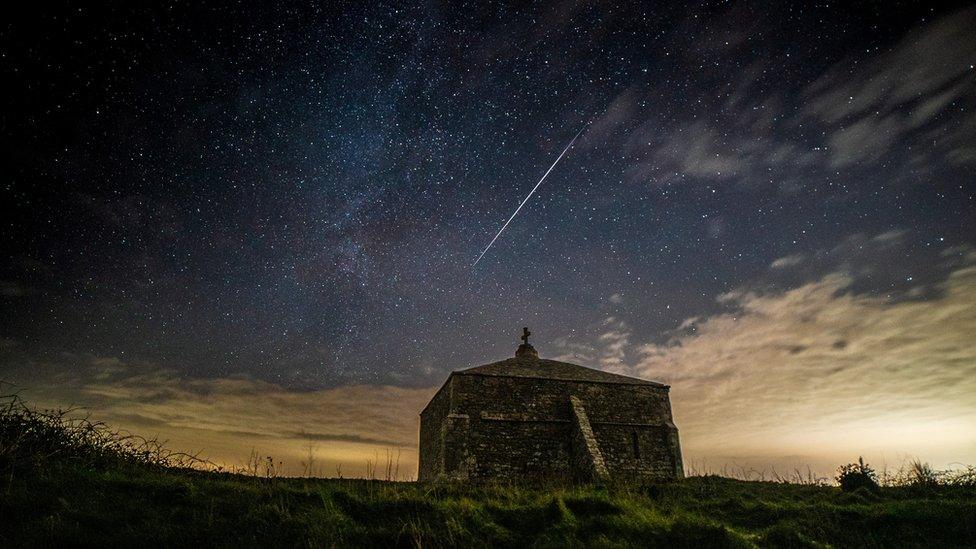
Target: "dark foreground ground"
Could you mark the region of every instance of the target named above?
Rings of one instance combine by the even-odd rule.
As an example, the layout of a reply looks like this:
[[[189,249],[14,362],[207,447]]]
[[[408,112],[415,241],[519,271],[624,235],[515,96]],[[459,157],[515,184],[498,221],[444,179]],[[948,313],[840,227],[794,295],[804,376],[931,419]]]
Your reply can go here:
[[[976,491],[971,487],[947,486],[887,488],[878,492],[845,493],[833,487],[738,481],[719,477],[695,477],[671,484],[636,487],[538,487],[434,485],[347,480],[266,479],[237,475],[130,466],[101,471],[61,464],[41,471],[18,471],[3,481],[0,502],[0,547],[35,546],[378,546],[457,546],[738,547],[759,546],[976,547]]]

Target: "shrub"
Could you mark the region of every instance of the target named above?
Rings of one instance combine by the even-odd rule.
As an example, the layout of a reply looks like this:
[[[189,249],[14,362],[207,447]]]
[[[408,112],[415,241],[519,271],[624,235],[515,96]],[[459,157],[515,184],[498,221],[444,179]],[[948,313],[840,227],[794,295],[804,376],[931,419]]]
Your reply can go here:
[[[104,423],[90,420],[87,416],[77,416],[73,410],[40,410],[27,406],[16,393],[0,395],[0,474],[5,478],[12,478],[14,471],[37,472],[58,466],[71,465],[100,470],[127,465],[136,465],[163,468],[187,468],[216,469],[209,463],[193,455],[169,450],[158,440],[145,438],[112,429]]]
[[[911,479],[910,484],[916,486],[935,486],[940,484],[939,473],[933,469],[930,465],[919,460],[914,460],[910,463]]]
[[[852,492],[861,488],[871,491],[877,491],[879,487],[877,480],[877,475],[873,468],[864,463],[863,457],[859,457],[858,462],[840,466],[836,479],[843,491],[848,492]]]
[[[945,472],[942,478],[942,482],[944,485],[953,486],[976,487],[976,467],[970,465],[960,470],[950,470]]]

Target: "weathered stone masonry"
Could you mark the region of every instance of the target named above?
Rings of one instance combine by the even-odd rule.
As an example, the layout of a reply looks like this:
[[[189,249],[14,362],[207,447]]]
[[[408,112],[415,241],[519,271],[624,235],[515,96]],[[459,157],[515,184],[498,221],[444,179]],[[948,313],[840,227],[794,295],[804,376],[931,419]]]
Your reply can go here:
[[[610,478],[657,480],[680,478],[683,474],[677,430],[672,419],[667,385],[595,370],[568,363],[541,359],[527,342],[520,347],[515,358],[452,373],[421,414],[419,480],[426,481],[442,478],[515,480],[534,477],[559,477],[578,480]]]

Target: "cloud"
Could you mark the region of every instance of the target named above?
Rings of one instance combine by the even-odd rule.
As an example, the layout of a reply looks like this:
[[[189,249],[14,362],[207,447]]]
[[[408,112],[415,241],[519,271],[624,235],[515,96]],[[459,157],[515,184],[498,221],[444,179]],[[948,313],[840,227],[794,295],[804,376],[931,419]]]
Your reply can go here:
[[[575,337],[564,336],[555,339],[551,345],[556,352],[552,356],[553,360],[577,363],[592,363],[596,361],[599,351],[596,346],[577,341]]]
[[[671,383],[676,420],[682,430],[683,444],[692,456],[758,456],[819,455],[839,460],[870,453],[889,455],[901,451],[945,464],[954,461],[976,462],[976,443],[971,435],[976,419],[976,350],[971,334],[976,333],[976,265],[971,263],[953,270],[942,284],[938,299],[895,302],[882,296],[861,295],[850,291],[854,280],[849,273],[835,272],[793,289],[764,293],[752,291],[729,292],[721,297],[732,310],[696,321],[694,334],[681,335],[665,343],[639,346],[640,359],[629,373]]]
[[[728,177],[741,171],[747,159],[742,147],[730,142],[718,129],[703,121],[697,121],[692,123],[680,126],[670,133],[670,138],[652,156],[650,161],[644,164],[646,168],[652,164],[667,172],[676,172],[695,176]]]
[[[683,330],[693,328],[700,319],[701,318],[697,316],[693,316],[695,317],[690,317],[683,320],[679,326],[677,330]]]
[[[712,80],[704,79],[699,84],[727,91],[723,94],[695,94],[674,98],[675,107],[664,112],[659,106],[674,91],[657,81],[639,80],[618,94],[594,121],[584,139],[587,146],[606,149],[609,141],[616,159],[627,161],[626,177],[632,181],[665,184],[689,179],[715,182],[732,181],[746,186],[771,185],[789,193],[811,181],[836,176],[838,170],[884,168],[894,180],[951,167],[976,164],[976,117],[971,116],[971,99],[976,89],[976,36],[970,31],[976,24],[976,8],[969,8],[912,30],[886,52],[858,53],[826,66],[818,76],[790,87],[777,80],[778,75],[797,69],[789,64],[803,62],[807,71],[815,62],[783,61],[785,52],[771,52],[734,71],[717,68]],[[698,58],[715,58],[717,66],[739,67],[734,39],[728,47],[705,51],[679,40],[675,46]]]
[[[58,360],[32,364],[5,373],[6,381],[23,384],[22,395],[31,402],[48,408],[69,405],[86,407],[95,418],[137,434],[168,440],[167,447],[197,453],[225,466],[241,466],[253,448],[260,455],[283,461],[286,474],[301,474],[308,443],[314,445],[321,474],[332,474],[340,463],[345,476],[363,475],[366,460],[385,455],[386,450],[402,450],[400,469],[406,475],[415,474],[419,413],[437,388],[421,389],[357,385],[314,391],[291,391],[267,382],[246,378],[185,379],[173,371],[142,363],[129,363],[114,357],[88,357],[65,355]]]
[[[839,464],[863,454],[873,461],[898,465],[906,456],[919,457],[944,467],[954,462],[976,463],[976,441],[970,433],[976,422],[976,350],[971,334],[976,333],[976,248],[967,244],[938,248],[918,244],[906,230],[896,228],[876,234],[854,233],[823,249],[779,257],[763,275],[716,297],[717,307],[680,320],[676,328],[657,334],[641,335],[641,320],[621,312],[558,342],[561,349],[578,349],[564,359],[614,372],[668,383],[687,461],[715,469],[728,464],[762,469],[775,465],[781,472],[808,467],[827,475]],[[919,264],[927,266],[924,273],[914,272]]]
[[[870,161],[874,162],[882,158],[901,133],[896,115],[884,117],[871,116],[863,118],[848,126],[840,128],[832,133],[828,139],[831,152],[831,165],[836,168],[842,168],[854,164]]]
[[[607,370],[613,371],[623,366],[631,332],[626,322],[611,316],[604,320],[603,325],[604,330],[598,337],[601,348],[598,360],[601,367]]]
[[[593,143],[605,143],[610,136],[618,137],[614,152],[630,163],[624,175],[632,181],[662,184],[690,177],[705,180],[734,180],[748,186],[774,181],[785,189],[794,183],[797,169],[817,166],[820,159],[825,153],[815,150],[791,135],[794,130],[784,119],[784,99],[774,93],[756,97],[752,103],[746,104],[741,98],[734,101],[735,105],[707,104],[699,107],[710,112],[709,117],[670,117],[653,109],[659,102],[652,99],[663,92],[653,84],[642,83],[632,86],[615,98],[606,112],[595,120],[592,127]],[[755,73],[749,72],[737,78],[756,79]],[[753,82],[744,83],[738,88],[748,88]]]
[[[901,242],[908,233],[908,231],[903,229],[897,229],[884,232],[877,235],[872,238],[873,242],[886,243],[894,243]]]
[[[794,254],[778,258],[769,265],[773,269],[783,269],[797,265],[803,261],[805,257],[803,254]]]
[[[954,162],[964,162],[976,133],[972,122],[952,123],[944,117],[950,106],[972,95],[975,87],[973,61],[976,56],[976,42],[972,30],[976,24],[976,8],[969,8],[931,23],[908,34],[891,50],[867,59],[856,56],[838,63],[809,85],[804,93],[805,105],[803,112],[805,118],[825,127],[833,167],[842,168],[861,163],[876,163],[889,154],[892,148],[906,142],[925,146],[907,147],[908,157],[920,160],[919,154],[940,155]],[[921,139],[929,134],[939,139]]]
[[[976,23],[976,8],[970,8],[945,17],[911,32],[892,49],[865,63],[855,56],[834,66],[808,88],[808,112],[830,123],[877,113],[886,114],[907,106],[922,106],[915,110],[915,116],[927,121],[943,106],[965,93],[965,86],[959,85],[965,80],[971,80],[973,58],[976,53],[976,41],[970,32]]]
[[[603,143],[623,126],[627,125],[631,121],[638,115],[638,105],[644,93],[643,88],[639,83],[630,86],[614,98],[600,116],[596,117],[592,123],[588,125],[585,133],[580,137],[580,147],[594,148]]]
[[[777,258],[770,263],[770,269],[760,277],[744,282],[726,297],[734,297],[748,291],[763,291],[788,289],[838,273],[850,276],[852,281],[848,290],[858,294],[883,295],[891,299],[932,299],[943,291],[941,284],[952,270],[962,264],[957,260],[947,261],[938,246],[932,246],[933,242],[921,242],[908,236],[909,232],[899,227],[873,235],[861,233],[850,234],[835,245],[791,254]]]

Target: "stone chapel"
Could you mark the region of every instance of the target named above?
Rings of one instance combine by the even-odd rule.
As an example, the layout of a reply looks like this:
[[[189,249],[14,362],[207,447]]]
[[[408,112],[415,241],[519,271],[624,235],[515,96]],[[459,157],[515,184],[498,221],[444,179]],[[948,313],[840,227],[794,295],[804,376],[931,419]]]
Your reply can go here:
[[[524,327],[521,344],[512,358],[453,372],[421,413],[419,452],[419,481],[429,481],[438,479],[515,481],[528,478],[561,478],[582,482],[615,479],[660,481],[684,476],[677,429],[673,421],[669,397],[669,386],[646,380],[619,375],[560,361],[541,359],[528,340],[530,332]]]

